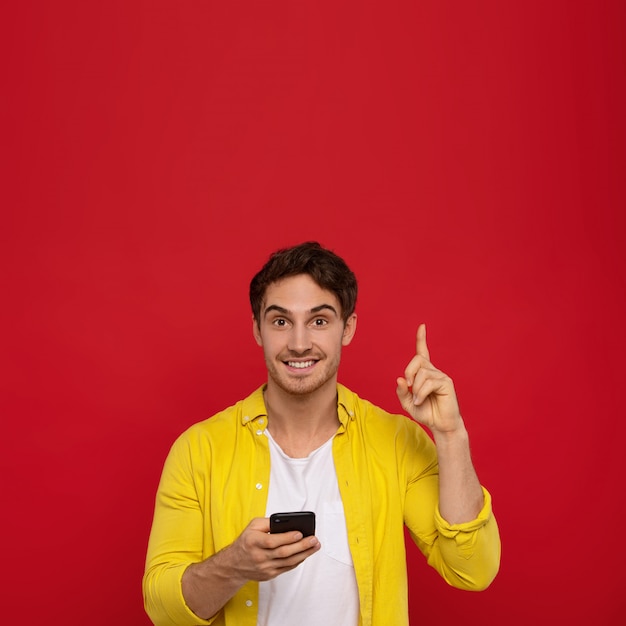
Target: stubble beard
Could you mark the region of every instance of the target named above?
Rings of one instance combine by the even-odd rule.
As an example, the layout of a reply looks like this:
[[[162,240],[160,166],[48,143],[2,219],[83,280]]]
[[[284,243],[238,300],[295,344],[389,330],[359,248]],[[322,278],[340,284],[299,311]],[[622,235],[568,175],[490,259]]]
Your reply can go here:
[[[340,354],[331,361],[322,358],[317,363],[314,371],[307,375],[301,376],[290,376],[288,372],[284,371],[284,366],[282,361],[274,361],[266,360],[266,365],[269,377],[274,384],[284,392],[290,395],[297,396],[305,396],[314,392],[321,388],[331,380],[336,377],[340,362]]]

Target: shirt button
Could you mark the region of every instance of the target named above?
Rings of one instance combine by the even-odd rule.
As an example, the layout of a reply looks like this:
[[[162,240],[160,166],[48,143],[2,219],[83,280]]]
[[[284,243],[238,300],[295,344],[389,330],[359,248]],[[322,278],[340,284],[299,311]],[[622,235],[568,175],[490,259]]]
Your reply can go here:
[[[261,417],[258,421],[259,424],[262,425],[264,424],[264,419],[262,418]]]
[[[257,490],[261,490],[263,487],[264,486],[260,483],[257,483],[255,486],[255,487]]]
[[[258,430],[257,429],[256,434],[260,436],[261,435],[262,435],[264,431],[262,430]]]
[[[250,418],[247,414],[246,416],[244,416],[243,420],[245,421],[243,422],[247,422],[251,419]]]
[[[254,603],[250,600],[247,600],[245,603],[247,607],[251,607],[253,604]]]

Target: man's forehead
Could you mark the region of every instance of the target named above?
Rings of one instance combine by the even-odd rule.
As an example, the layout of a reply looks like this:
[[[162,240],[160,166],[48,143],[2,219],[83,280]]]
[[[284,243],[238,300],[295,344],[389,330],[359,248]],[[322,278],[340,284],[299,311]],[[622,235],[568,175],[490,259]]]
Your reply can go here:
[[[282,279],[269,285],[264,295],[262,309],[265,314],[269,310],[282,310],[286,312],[315,312],[325,309],[333,311],[338,315],[341,307],[335,294],[323,288],[307,275],[299,275]]]

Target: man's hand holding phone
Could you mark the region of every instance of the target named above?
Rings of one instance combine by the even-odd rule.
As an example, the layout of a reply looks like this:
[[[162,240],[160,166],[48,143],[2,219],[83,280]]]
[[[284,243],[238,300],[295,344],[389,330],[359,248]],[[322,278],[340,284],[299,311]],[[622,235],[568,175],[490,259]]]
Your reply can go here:
[[[304,532],[296,527],[292,530],[287,528],[288,524],[284,524],[285,531],[276,532],[270,532],[270,520],[266,518],[254,518],[234,543],[223,551],[230,552],[229,557],[235,574],[246,581],[251,580],[263,581],[270,580],[283,573],[296,567],[307,558],[319,550],[321,545],[315,536],[310,534],[305,536],[310,528],[310,519],[308,519],[309,525],[305,524],[303,528]]]
[[[270,518],[254,518],[232,544],[202,562],[192,564],[183,572],[182,583],[183,594],[189,607],[197,615],[205,619],[213,616],[248,580],[267,581],[295,568],[307,558],[321,549],[320,543],[314,535],[305,536],[301,530],[290,530],[286,532],[270,533]]]

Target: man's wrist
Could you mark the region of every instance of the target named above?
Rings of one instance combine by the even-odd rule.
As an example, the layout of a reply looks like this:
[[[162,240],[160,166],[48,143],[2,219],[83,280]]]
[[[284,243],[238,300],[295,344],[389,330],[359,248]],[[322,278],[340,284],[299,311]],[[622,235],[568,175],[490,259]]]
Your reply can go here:
[[[431,429],[433,437],[437,446],[442,445],[455,445],[467,443],[469,442],[469,436],[462,418],[459,414],[458,422],[456,426],[452,429],[445,430]]]

